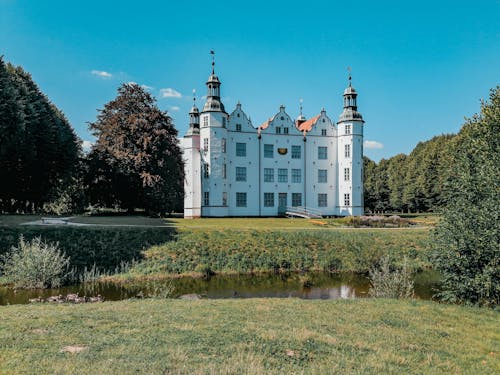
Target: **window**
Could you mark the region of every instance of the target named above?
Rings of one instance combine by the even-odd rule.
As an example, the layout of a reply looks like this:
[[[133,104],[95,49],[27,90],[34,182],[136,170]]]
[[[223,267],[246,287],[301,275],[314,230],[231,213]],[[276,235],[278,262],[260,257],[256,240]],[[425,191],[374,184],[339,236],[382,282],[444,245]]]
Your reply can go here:
[[[247,179],[246,167],[236,167],[236,181],[246,181]]]
[[[236,156],[242,157],[246,157],[246,143],[236,143]]]
[[[301,146],[296,145],[292,145],[292,150],[291,155],[292,159],[300,159],[301,157]]]
[[[208,163],[204,163],[203,166],[203,172],[204,178],[209,178],[209,167]]]
[[[223,179],[226,179],[227,177],[227,168],[226,163],[223,163],[222,168],[222,175]]]
[[[326,136],[327,134],[327,130],[325,129],[321,129],[321,134],[322,136]]]
[[[345,134],[347,135],[351,134],[351,125],[349,124],[350,125],[345,125]]]
[[[274,193],[264,193],[264,207],[274,207]]]
[[[247,193],[243,192],[237,192],[236,195],[236,206],[239,207],[246,207],[247,205]]]
[[[207,206],[209,205],[209,192],[204,192],[204,205]]]
[[[278,171],[278,182],[284,183],[288,182],[288,169],[283,169],[279,168]]]
[[[327,147],[321,146],[319,147],[318,148],[318,159],[322,160],[326,160],[327,158]]]
[[[264,147],[264,157],[267,158],[273,158],[273,145],[271,144],[265,144]]]
[[[289,134],[289,128],[288,127],[284,127],[284,134]]]
[[[350,168],[344,168],[344,179],[345,181],[349,181],[350,179]]]
[[[224,116],[222,119],[222,127],[224,127],[225,129],[226,125],[226,119]]]
[[[203,127],[207,127],[208,125],[208,115],[207,115],[203,117]]]
[[[351,149],[350,144],[346,144],[345,147],[345,156],[346,158],[350,158],[351,156]]]
[[[275,130],[276,134],[281,134],[281,127],[276,127]]]
[[[236,130],[237,132],[241,132],[241,124],[236,124]]]
[[[203,149],[206,153],[207,152],[209,147],[208,140],[209,142],[208,138],[204,138],[203,141]]]
[[[272,168],[265,168],[264,171],[264,182],[274,182],[274,169]]]
[[[323,193],[319,193],[321,194],[318,194],[318,207],[327,207],[327,194]]]
[[[223,192],[222,195],[222,204],[223,206],[227,206],[227,192]]]
[[[292,193],[292,205],[293,207],[297,207],[302,205],[301,193]]]
[[[221,147],[222,153],[226,153],[226,140],[224,137],[221,141]]]
[[[344,206],[350,206],[350,195],[351,194],[348,193],[344,194]]]
[[[292,173],[291,182],[294,183],[301,183],[301,169],[292,169]]]
[[[319,169],[318,172],[318,183],[327,183],[327,170],[325,169]]]

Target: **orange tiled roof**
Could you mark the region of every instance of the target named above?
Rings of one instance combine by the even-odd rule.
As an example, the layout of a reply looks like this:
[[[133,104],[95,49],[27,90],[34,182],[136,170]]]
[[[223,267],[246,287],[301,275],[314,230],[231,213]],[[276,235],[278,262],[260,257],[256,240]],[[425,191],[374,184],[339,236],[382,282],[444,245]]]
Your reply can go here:
[[[269,125],[269,123],[274,119],[271,117],[258,127],[258,128],[264,130],[262,129],[266,129]]]
[[[303,131],[311,131],[312,128],[315,124],[321,115],[322,114],[318,114],[318,115],[306,121],[299,125],[298,126],[298,130]]]

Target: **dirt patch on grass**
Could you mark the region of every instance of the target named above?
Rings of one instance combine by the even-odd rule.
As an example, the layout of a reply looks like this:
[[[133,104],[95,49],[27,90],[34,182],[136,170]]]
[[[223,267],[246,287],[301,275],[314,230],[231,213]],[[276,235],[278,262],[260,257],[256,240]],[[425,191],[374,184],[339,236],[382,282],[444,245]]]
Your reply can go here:
[[[62,348],[60,352],[64,352],[74,354],[80,353],[88,349],[88,347],[86,346],[81,346],[76,345],[72,346],[67,346]]]

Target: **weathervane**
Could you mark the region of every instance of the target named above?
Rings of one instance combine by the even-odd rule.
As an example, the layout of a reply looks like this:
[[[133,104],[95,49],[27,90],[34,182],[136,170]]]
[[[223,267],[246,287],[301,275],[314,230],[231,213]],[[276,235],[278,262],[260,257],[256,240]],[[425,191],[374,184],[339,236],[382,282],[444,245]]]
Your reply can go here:
[[[215,54],[214,50],[210,50],[210,54],[212,55],[212,74],[214,74],[215,58]]]

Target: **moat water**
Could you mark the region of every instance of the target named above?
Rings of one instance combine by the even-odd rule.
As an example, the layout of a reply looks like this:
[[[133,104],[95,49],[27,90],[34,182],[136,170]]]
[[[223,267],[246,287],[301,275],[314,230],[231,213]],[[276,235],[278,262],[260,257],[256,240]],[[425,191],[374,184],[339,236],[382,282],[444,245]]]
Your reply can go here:
[[[169,296],[175,298],[188,294],[196,294],[208,299],[229,298],[291,298],[314,299],[340,299],[368,297],[369,281],[366,275],[349,273],[335,274],[320,272],[301,274],[295,273],[283,274],[245,275],[220,275],[214,276],[207,280],[187,277],[169,280],[144,282],[131,284],[97,283],[67,286],[55,289],[35,290],[15,290],[11,288],[0,287],[0,305],[17,304],[28,304],[30,299],[39,297],[46,298],[53,296],[79,293],[80,296],[103,296],[105,301],[114,301],[133,298],[143,298],[149,296]],[[415,291],[415,297],[421,299],[431,299],[439,284],[439,275],[431,270],[416,274],[414,281]]]

